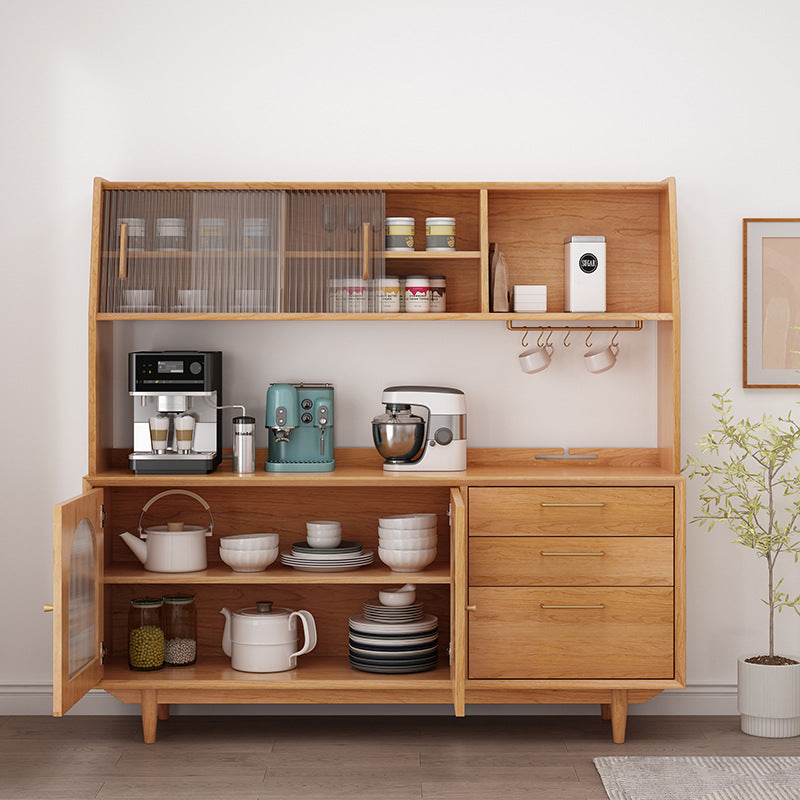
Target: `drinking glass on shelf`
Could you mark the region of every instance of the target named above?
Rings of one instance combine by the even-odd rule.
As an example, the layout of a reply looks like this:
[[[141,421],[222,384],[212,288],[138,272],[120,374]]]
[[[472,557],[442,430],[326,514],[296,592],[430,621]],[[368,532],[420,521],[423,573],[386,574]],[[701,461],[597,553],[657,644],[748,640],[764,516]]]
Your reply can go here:
[[[359,228],[359,224],[360,220],[357,207],[353,204],[349,204],[346,209],[345,218],[346,227],[351,234],[355,235]],[[353,245],[349,245],[349,249],[354,251],[358,250],[357,240]]]
[[[328,235],[327,249],[328,251],[332,250],[330,239],[332,234],[335,232],[337,226],[336,209],[334,205],[330,203],[323,203],[322,210],[322,227]]]

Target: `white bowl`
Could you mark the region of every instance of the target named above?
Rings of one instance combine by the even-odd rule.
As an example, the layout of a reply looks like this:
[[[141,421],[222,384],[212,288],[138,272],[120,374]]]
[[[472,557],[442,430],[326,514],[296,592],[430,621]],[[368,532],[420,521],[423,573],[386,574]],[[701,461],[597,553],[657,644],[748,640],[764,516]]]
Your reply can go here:
[[[411,584],[406,584],[404,586],[392,589],[379,590],[379,600],[383,606],[398,607],[411,605],[414,601],[416,596],[415,590],[415,586]]]
[[[319,520],[306,522],[306,529],[308,534],[318,534],[336,532],[341,532],[341,523],[337,521]]]
[[[432,535],[436,535],[437,528],[435,526],[421,529],[408,530],[402,529],[395,529],[379,526],[378,531],[379,535],[391,538],[402,539],[407,541],[415,539],[423,539]]]
[[[341,532],[330,532],[332,533],[315,534],[307,533],[307,543],[313,548],[336,548],[341,542]]]
[[[279,534],[270,532],[229,536],[220,538],[220,547],[225,549],[252,550],[260,550],[276,548],[279,546]]]
[[[419,571],[434,561],[437,553],[437,548],[432,548],[421,550],[404,550],[390,549],[379,547],[378,554],[381,561],[389,567],[392,571],[401,572],[412,572]]]
[[[236,572],[257,572],[263,570],[277,559],[279,551],[278,547],[262,550],[240,550],[220,548],[220,558]]]
[[[417,550],[423,550],[437,547],[437,538],[436,534],[432,534],[426,538],[405,539],[401,538],[380,536],[378,542],[380,547],[387,549],[406,550],[404,551]]]
[[[400,530],[415,530],[424,529],[437,526],[437,514],[433,513],[420,513],[418,514],[411,514],[397,515],[379,518],[378,522],[381,527]]]

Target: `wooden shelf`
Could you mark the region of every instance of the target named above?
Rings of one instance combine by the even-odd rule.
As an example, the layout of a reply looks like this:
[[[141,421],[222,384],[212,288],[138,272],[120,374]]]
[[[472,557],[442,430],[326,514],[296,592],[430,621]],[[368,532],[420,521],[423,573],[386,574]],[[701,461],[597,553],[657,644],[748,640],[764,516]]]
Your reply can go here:
[[[385,251],[385,258],[388,260],[417,260],[421,259],[430,260],[456,260],[477,259],[481,258],[481,251],[472,251],[418,251]]]
[[[275,673],[247,673],[233,670],[227,657],[206,657],[189,667],[169,667],[151,672],[130,671],[126,659],[112,658],[104,665],[104,676],[98,688],[109,690],[188,689],[192,691],[230,689],[254,690],[260,688],[276,692],[306,690],[334,693],[338,690],[367,690],[374,688],[378,693],[385,690],[439,689],[444,693],[443,702],[452,701],[450,670],[445,663],[430,671],[403,675],[386,675],[362,672],[350,666],[346,657],[315,656],[310,654],[299,658],[297,669]],[[380,702],[380,694],[370,698],[369,702]],[[195,702],[209,702],[199,694]]]
[[[187,585],[245,585],[278,584],[286,585],[307,584],[373,584],[404,583],[450,585],[451,581],[449,564],[436,562],[421,571],[412,573],[393,572],[379,561],[376,554],[376,563],[352,571],[335,573],[319,573],[298,571],[276,562],[262,572],[252,573],[235,572],[226,566],[212,566],[205,570],[191,573],[167,573],[147,572],[140,565],[113,565],[104,571],[104,581],[105,585],[159,585],[164,584]]]

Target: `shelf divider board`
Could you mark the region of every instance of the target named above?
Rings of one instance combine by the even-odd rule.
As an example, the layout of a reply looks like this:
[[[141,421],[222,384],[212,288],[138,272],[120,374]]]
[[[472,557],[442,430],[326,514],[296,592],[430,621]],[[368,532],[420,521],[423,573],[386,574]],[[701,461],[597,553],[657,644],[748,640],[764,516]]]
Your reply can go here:
[[[488,216],[488,190],[481,188],[479,206],[479,231],[480,265],[479,277],[480,281],[480,313],[489,313],[491,308],[490,303],[489,245]]]

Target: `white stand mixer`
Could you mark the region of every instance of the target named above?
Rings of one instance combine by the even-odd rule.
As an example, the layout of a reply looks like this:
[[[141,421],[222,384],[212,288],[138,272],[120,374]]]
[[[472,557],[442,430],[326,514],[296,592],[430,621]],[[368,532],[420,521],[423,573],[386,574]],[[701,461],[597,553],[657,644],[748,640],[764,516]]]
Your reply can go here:
[[[466,405],[464,392],[454,388],[423,386],[391,386],[383,391],[381,400],[386,407],[386,413],[372,420],[374,443],[379,452],[386,460],[383,466],[384,471],[464,471],[467,466]]]

